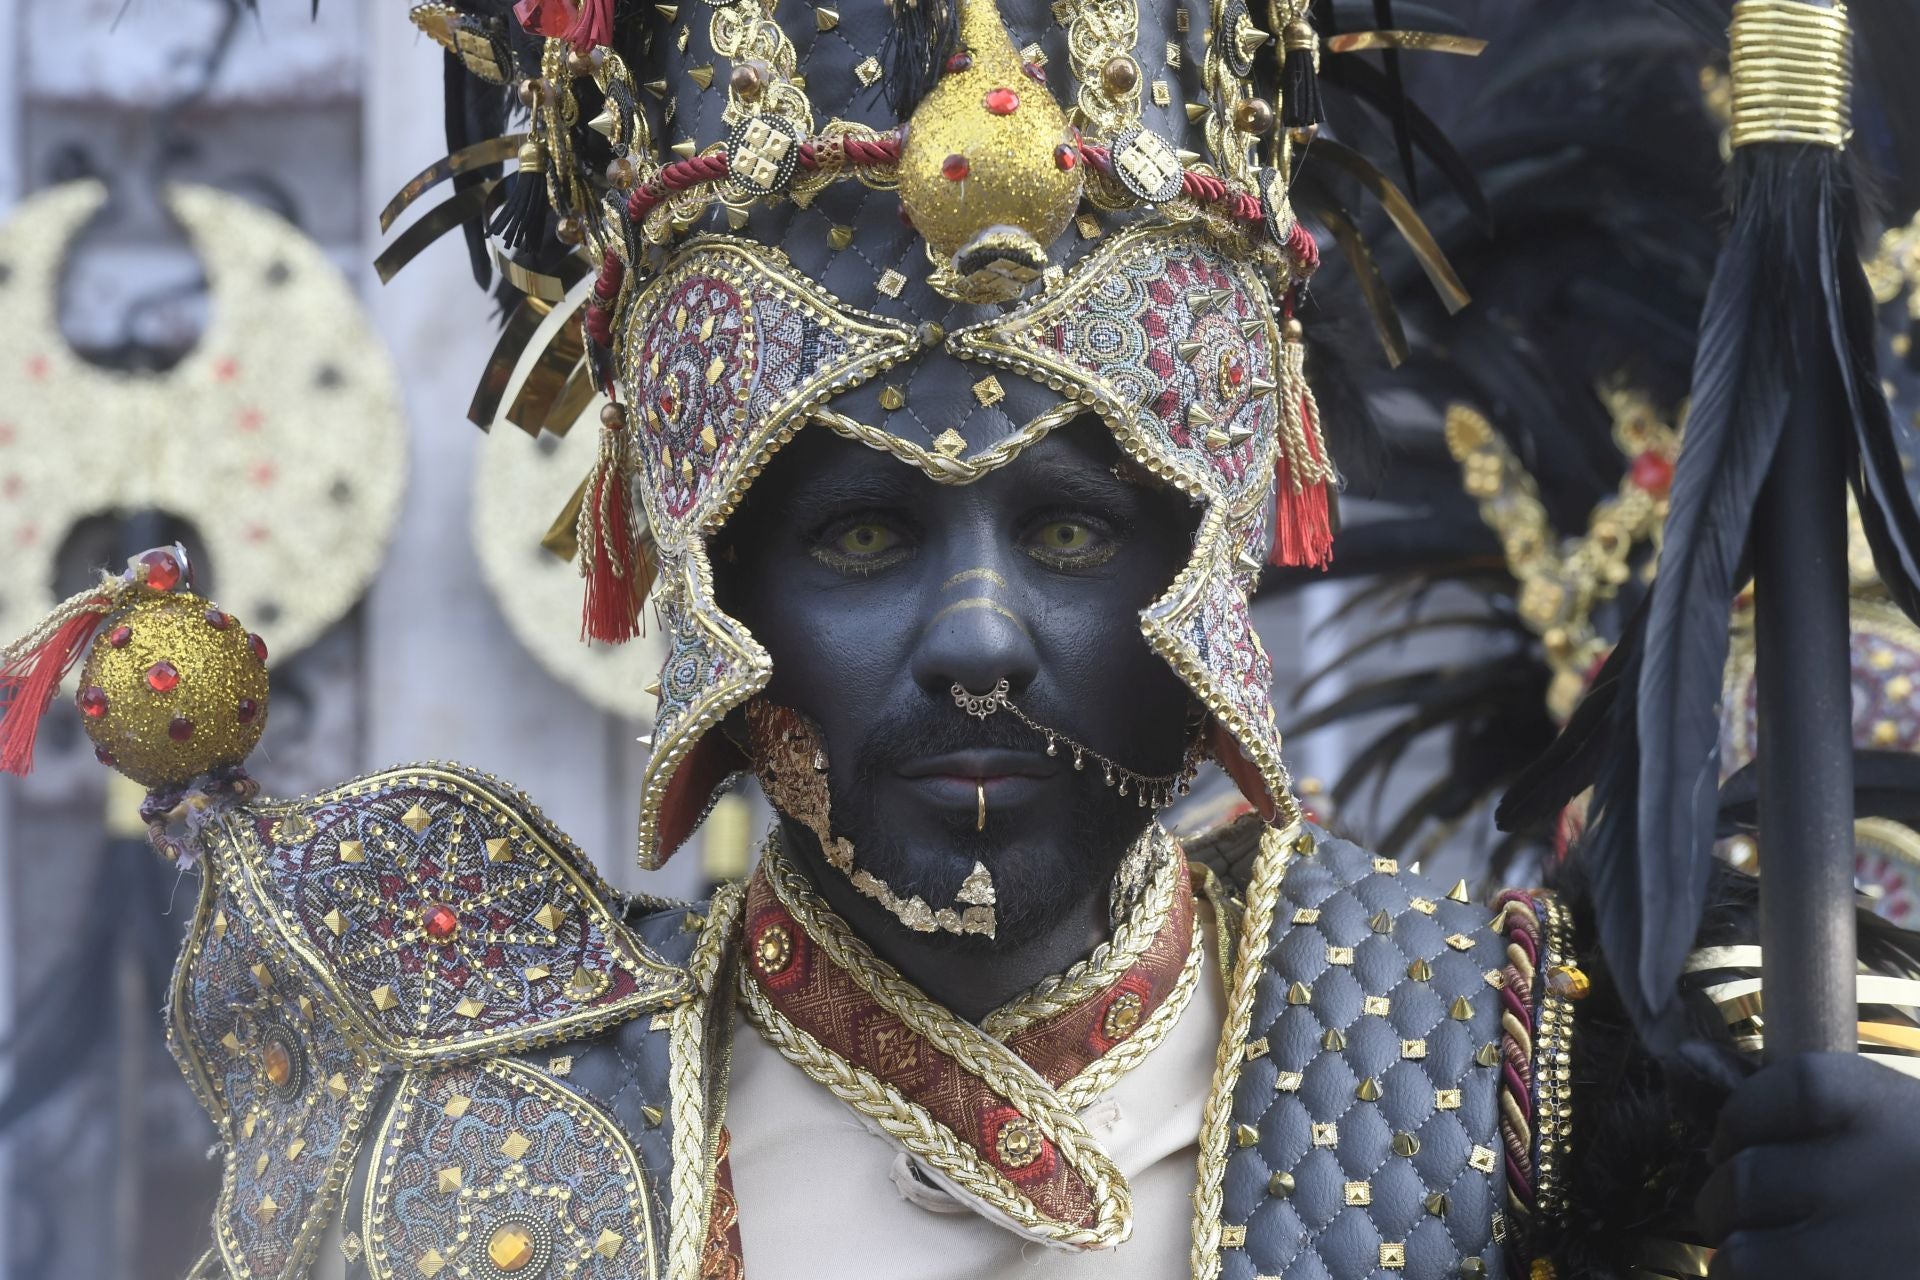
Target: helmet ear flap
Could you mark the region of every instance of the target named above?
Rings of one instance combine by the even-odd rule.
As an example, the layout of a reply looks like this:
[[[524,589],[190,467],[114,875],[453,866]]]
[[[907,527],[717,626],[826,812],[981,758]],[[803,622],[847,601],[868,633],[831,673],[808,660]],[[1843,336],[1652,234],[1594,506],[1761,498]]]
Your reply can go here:
[[[1216,718],[1209,721],[1206,739],[1214,759],[1233,781],[1246,799],[1267,823],[1277,822],[1282,805],[1269,791],[1260,768],[1245,755],[1236,739]]]

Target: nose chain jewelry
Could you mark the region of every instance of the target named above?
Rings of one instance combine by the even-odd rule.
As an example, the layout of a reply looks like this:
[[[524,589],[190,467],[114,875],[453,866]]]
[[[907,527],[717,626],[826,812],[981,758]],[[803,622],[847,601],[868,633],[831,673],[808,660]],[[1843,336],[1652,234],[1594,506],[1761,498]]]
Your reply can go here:
[[[989,693],[975,694],[956,681],[949,689],[956,706],[968,715],[983,721],[1003,710],[1046,739],[1046,755],[1058,756],[1062,747],[1071,750],[1074,770],[1084,770],[1089,760],[1101,767],[1105,784],[1116,788],[1120,796],[1137,795],[1139,807],[1166,808],[1176,797],[1188,794],[1199,762],[1198,749],[1191,748],[1181,771],[1168,775],[1146,775],[1130,769],[1060,731],[1037,722],[1011,700],[1009,682],[1002,678]]]

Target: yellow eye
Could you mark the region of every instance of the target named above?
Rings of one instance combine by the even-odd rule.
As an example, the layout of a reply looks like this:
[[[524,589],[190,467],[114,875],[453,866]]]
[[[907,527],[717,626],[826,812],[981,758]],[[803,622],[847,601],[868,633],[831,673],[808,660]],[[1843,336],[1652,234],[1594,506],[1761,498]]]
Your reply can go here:
[[[1069,552],[1084,551],[1093,544],[1094,532],[1084,525],[1069,521],[1054,521],[1043,526],[1039,532],[1039,544],[1044,550]]]
[[[835,550],[847,556],[859,557],[882,554],[897,547],[901,540],[895,532],[883,525],[875,523],[861,523],[849,527],[835,537],[832,544]]]

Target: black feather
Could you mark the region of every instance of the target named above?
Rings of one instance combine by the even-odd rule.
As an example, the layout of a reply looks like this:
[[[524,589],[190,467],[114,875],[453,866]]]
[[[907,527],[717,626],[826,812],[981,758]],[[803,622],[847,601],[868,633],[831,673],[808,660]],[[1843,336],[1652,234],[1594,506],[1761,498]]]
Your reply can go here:
[[[882,44],[881,57],[889,71],[882,82],[887,102],[898,119],[905,120],[943,74],[948,58],[960,49],[956,6],[961,0],[889,0],[892,22]]]

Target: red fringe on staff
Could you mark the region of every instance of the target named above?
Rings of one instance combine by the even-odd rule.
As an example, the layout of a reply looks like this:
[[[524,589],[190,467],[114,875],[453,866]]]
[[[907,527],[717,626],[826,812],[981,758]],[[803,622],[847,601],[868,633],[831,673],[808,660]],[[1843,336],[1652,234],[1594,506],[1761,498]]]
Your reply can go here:
[[[54,628],[35,643],[30,635],[18,652],[8,652],[0,671],[0,771],[20,775],[29,772],[39,727],[64,677],[79,660],[100,623],[112,606],[112,598],[105,594],[89,596],[83,593],[63,606],[48,623]]]

